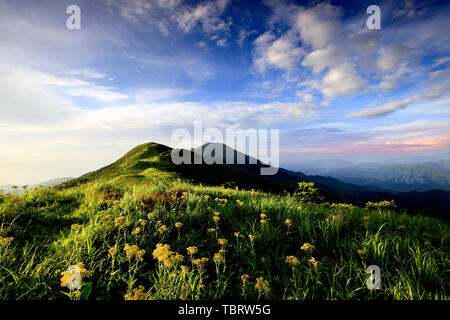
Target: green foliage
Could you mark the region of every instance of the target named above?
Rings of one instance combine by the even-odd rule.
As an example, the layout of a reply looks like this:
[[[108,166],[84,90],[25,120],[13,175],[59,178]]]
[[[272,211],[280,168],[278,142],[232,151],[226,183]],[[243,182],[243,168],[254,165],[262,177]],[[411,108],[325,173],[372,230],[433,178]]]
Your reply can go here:
[[[323,201],[324,197],[320,194],[319,190],[315,184],[314,182],[299,182],[298,185],[298,190],[296,191],[296,195],[300,198],[301,202],[310,203],[319,203]]]
[[[365,207],[367,208],[365,209],[378,209],[380,210],[393,209],[397,207],[393,199],[390,201],[371,202],[367,202]]]
[[[313,204],[316,187],[310,184],[302,185],[306,202],[297,196],[271,194],[259,191],[197,185],[181,180],[162,180],[157,184],[130,186],[93,183],[59,191],[52,189],[32,190],[22,195],[3,195],[0,204],[0,299],[221,299],[225,298],[260,299],[448,299],[450,232],[448,223],[420,215],[414,216],[394,212],[385,206],[364,209],[346,204]],[[61,274],[69,266],[81,262],[92,274],[83,280],[83,286],[79,293],[60,286]],[[370,292],[366,286],[366,267],[372,264],[381,266],[383,290]],[[170,245],[170,251],[184,256],[176,263],[155,259],[154,251],[158,243]],[[286,262],[286,256],[294,256],[299,262],[292,265]],[[197,252],[190,255],[185,248],[197,247]],[[305,243],[311,244],[313,249],[306,251]],[[203,264],[198,262],[202,258],[209,259]],[[219,243],[220,238],[228,241]]]

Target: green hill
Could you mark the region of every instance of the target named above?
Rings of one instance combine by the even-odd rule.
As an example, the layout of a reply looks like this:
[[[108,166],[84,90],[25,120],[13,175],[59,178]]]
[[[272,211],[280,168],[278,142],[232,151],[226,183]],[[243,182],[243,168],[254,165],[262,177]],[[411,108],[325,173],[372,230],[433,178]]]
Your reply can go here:
[[[213,185],[237,186],[248,189],[255,188],[266,191],[279,192],[286,190],[293,191],[295,188],[293,184],[285,183],[285,181],[275,181],[245,169],[245,166],[214,165],[206,165],[188,164],[174,165],[171,160],[171,148],[160,144],[152,143],[145,143],[134,148],[114,163],[98,170],[84,175],[61,185],[63,187],[71,187],[79,184],[91,182],[109,182],[114,184],[129,185],[153,183],[163,180],[168,180],[176,178],[181,178],[193,180],[197,183],[203,183]],[[295,178],[292,182],[296,182],[302,179]],[[194,151],[191,157],[193,163]]]
[[[260,169],[265,165],[258,160],[252,159],[256,164],[249,164],[252,158],[222,144],[217,144],[217,148],[223,148],[224,164],[226,152],[231,151],[234,156],[234,165],[215,164],[211,165],[186,164],[174,165],[171,160],[171,148],[160,144],[152,143],[145,143],[134,148],[114,163],[98,170],[84,175],[61,185],[61,187],[70,187],[91,182],[106,182],[116,185],[136,185],[161,182],[177,178],[187,179],[197,183],[201,183],[215,186],[238,187],[248,189],[258,189],[263,191],[282,194],[286,192],[294,193],[299,181],[312,182],[317,183],[326,202],[345,202],[363,206],[369,201],[385,201],[395,200],[401,209],[405,209],[412,213],[420,212],[439,216],[447,219],[450,215],[450,192],[439,190],[421,193],[413,192],[396,193],[376,191],[357,185],[340,181],[331,177],[319,176],[308,176],[299,172],[295,172],[280,168],[276,174],[271,176],[260,176]],[[194,155],[202,153],[207,145],[203,145],[201,149],[191,150],[191,163],[194,163]],[[245,164],[236,164],[239,157],[244,159]]]

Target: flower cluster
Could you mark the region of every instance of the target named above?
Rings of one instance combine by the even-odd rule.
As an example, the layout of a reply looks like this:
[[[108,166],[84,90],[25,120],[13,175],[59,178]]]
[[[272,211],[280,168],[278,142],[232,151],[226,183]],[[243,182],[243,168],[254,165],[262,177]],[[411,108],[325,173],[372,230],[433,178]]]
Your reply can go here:
[[[300,263],[300,262],[297,257],[293,256],[287,256],[285,260],[286,263],[289,264],[290,267],[294,267],[299,265]]]
[[[114,257],[118,252],[118,248],[116,247],[111,247],[108,251],[109,255],[112,257]]]
[[[92,272],[86,269],[84,266],[83,262],[78,263],[74,266],[77,268],[71,268],[73,269],[69,272],[70,271],[65,271],[61,272],[60,286],[63,287],[67,286],[69,283],[73,285],[71,286],[74,287],[75,285],[74,280],[75,282],[75,277],[74,277],[77,272],[79,272],[81,281],[85,278],[89,278],[92,274]],[[79,290],[82,287],[78,287]]]
[[[247,274],[243,274],[242,276],[241,274],[241,279],[244,285],[246,284],[246,283],[250,278],[251,277]]]
[[[315,248],[315,246],[311,244],[307,243],[305,243],[301,246],[301,250],[305,251],[306,252],[312,253],[312,252]]]
[[[158,232],[161,234],[168,230],[168,227],[165,225],[163,225],[157,229],[157,233]]]
[[[313,257],[311,257],[309,261],[310,262],[312,263],[315,268],[317,268],[319,263],[319,261],[318,261]]]
[[[193,262],[195,266],[201,267],[206,264],[209,260],[209,258],[203,257],[204,258],[194,260]]]
[[[189,255],[193,255],[197,253],[198,252],[198,248],[195,246],[189,246],[191,247],[187,247],[186,249]]]
[[[357,251],[361,258],[362,258],[367,254],[367,250],[365,249],[358,249]]]
[[[224,260],[224,251],[225,250],[221,249],[216,253],[214,254],[214,258],[213,258],[215,262],[223,262]]]
[[[134,236],[140,234],[141,230],[141,229],[140,227],[136,227],[132,232],[131,235]]]
[[[136,245],[131,245],[133,246],[127,245],[125,245],[124,250],[126,253],[126,255],[127,259],[131,260],[134,257],[139,260],[142,260],[142,257],[145,255],[146,251],[145,249],[141,249]]]
[[[14,237],[4,237],[0,236],[0,246],[6,246],[10,244],[14,239]]]
[[[261,291],[268,292],[270,291],[270,287],[268,282],[262,277],[257,277],[255,287],[260,293]]]
[[[175,225],[176,228],[179,229],[183,227],[183,224],[180,222],[176,222]]]
[[[132,293],[129,293],[124,296],[125,300],[145,300],[146,296],[145,289],[141,284],[138,288],[133,289]]]
[[[160,244],[160,243],[156,245],[156,249],[154,250],[152,254],[154,259],[157,259],[158,261],[163,263],[165,267],[172,267],[176,265],[184,259],[184,258],[181,254],[174,252],[170,250],[170,245],[166,244]]]

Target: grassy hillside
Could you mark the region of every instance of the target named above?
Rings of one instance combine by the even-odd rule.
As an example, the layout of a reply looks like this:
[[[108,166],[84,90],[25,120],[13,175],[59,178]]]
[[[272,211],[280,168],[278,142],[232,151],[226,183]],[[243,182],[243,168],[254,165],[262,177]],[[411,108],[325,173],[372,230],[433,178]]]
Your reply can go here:
[[[449,299],[450,223],[421,215],[412,216],[386,209],[366,209],[348,205],[313,204],[290,195],[222,186],[211,186],[182,178],[191,170],[175,168],[168,160],[169,148],[147,143],[136,148],[114,164],[70,182],[59,188],[33,189],[22,195],[0,195],[0,299],[221,299],[230,297],[246,299]],[[238,168],[230,167],[227,173],[233,184],[258,183],[269,190],[275,182],[252,176]],[[67,275],[63,273],[71,264],[81,266],[83,281],[81,290],[70,290],[66,287]],[[366,268],[374,264],[381,268],[383,290],[368,291]],[[212,165],[208,172],[196,172],[202,181],[219,181],[212,175],[223,173]]]

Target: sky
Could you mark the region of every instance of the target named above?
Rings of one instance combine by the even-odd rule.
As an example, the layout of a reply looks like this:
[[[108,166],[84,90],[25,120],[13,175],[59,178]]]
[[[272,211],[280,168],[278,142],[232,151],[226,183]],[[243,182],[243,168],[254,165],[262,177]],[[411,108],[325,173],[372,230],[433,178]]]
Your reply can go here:
[[[280,129],[280,165],[294,169],[299,162],[333,158],[359,162],[410,161],[419,157],[433,159],[450,152],[450,4],[443,1],[255,1],[221,0],[202,1],[166,0],[67,0],[0,0],[0,185],[37,183],[57,177],[78,176],[111,163],[138,144],[151,141],[174,146],[170,133],[179,128],[192,129],[194,121],[202,121],[205,128],[231,129]],[[77,4],[81,11],[81,30],[71,30],[66,27],[66,8]],[[368,30],[366,8],[374,4],[381,8],[381,29]]]

